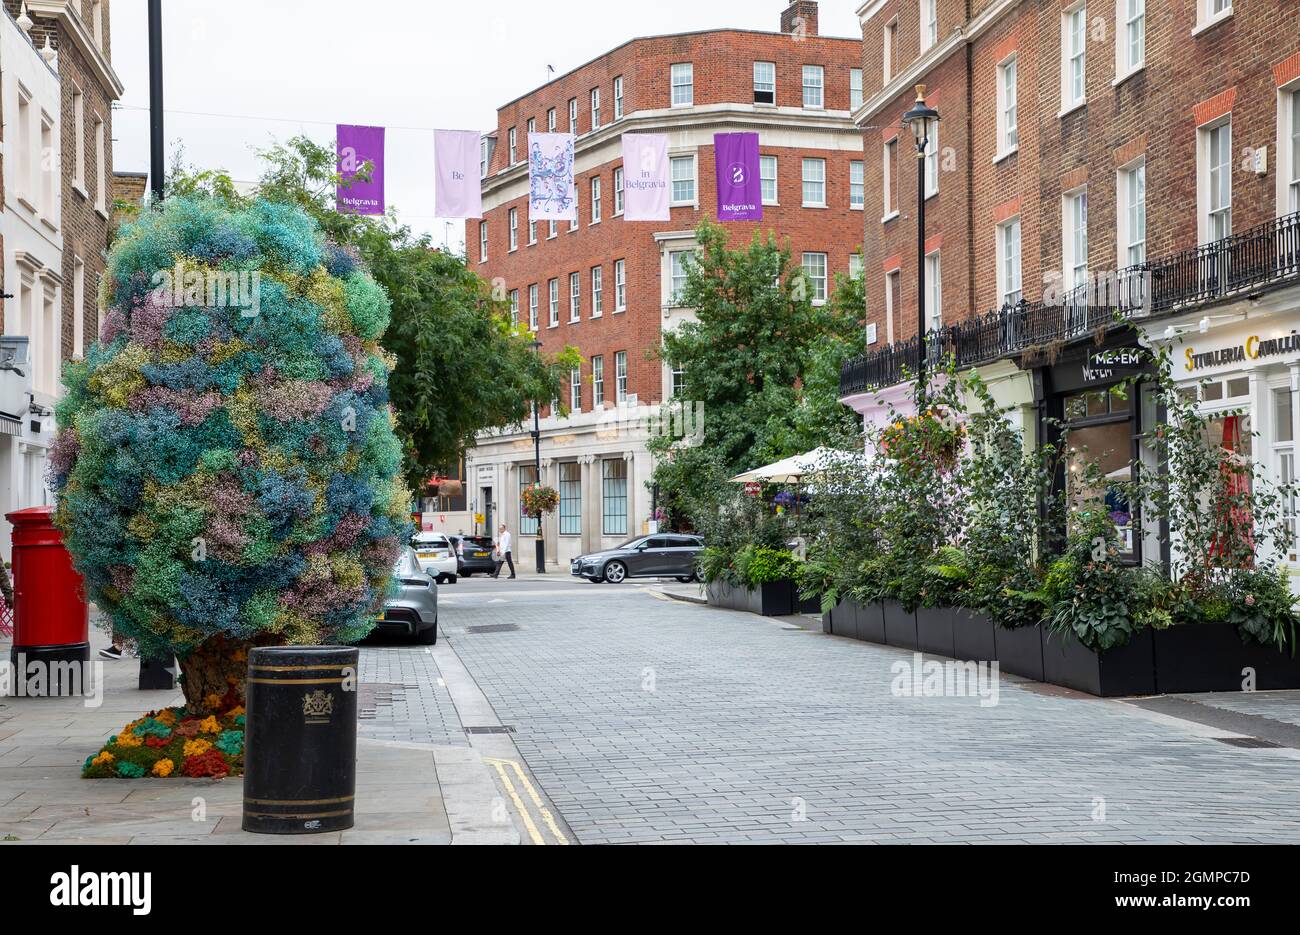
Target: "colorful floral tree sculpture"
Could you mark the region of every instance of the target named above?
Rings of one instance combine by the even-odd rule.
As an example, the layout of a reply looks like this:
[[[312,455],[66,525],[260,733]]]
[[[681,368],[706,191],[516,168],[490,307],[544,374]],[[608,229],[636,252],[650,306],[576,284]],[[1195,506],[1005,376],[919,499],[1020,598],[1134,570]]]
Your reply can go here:
[[[353,642],[368,633],[382,604],[396,555],[407,534],[409,496],[400,478],[400,450],[386,388],[390,368],[377,343],[390,318],[387,295],[347,252],[326,242],[315,223],[299,209],[262,202],[239,209],[208,199],[175,198],[126,227],[112,249],[100,299],[107,311],[99,342],[66,368],[51,473],[57,500],[55,517],[93,601],[110,617],[116,632],[136,641],[142,654],[177,653],[188,716],[227,715],[242,706],[247,650],[254,645]]]

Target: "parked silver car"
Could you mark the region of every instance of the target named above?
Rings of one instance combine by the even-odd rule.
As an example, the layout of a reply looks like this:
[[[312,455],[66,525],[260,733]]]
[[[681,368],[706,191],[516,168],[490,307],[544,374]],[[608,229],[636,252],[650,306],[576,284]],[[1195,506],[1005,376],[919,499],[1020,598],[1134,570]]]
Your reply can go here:
[[[437,584],[433,576],[422,569],[414,550],[406,547],[399,556],[394,568],[394,574],[400,590],[396,596],[386,602],[382,616],[376,622],[376,630],[414,636],[422,645],[436,644],[438,616]]]
[[[574,558],[571,562],[571,575],[587,578],[594,583],[605,581],[617,584],[631,577],[674,577],[684,583],[698,578],[697,557],[704,543],[699,536],[683,534],[654,534],[634,538],[615,548]]]

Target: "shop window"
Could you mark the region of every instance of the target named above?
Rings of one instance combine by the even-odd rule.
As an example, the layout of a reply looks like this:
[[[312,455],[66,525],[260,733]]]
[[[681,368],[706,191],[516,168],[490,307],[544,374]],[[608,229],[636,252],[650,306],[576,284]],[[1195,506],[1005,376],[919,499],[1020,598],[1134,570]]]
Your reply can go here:
[[[1273,451],[1277,480],[1283,489],[1281,501],[1282,521],[1285,532],[1285,541],[1283,548],[1289,562],[1297,562],[1297,498],[1293,489],[1296,481],[1294,399],[1295,393],[1287,387],[1273,390],[1274,416]]]
[[[1104,510],[1114,524],[1121,557],[1135,558],[1133,511],[1125,496],[1107,487],[1112,483],[1132,482],[1133,478],[1133,439],[1135,430],[1129,386],[1121,385],[1084,392],[1065,397],[1064,414],[1067,427],[1066,478],[1066,495],[1072,526],[1085,520],[1096,510]]]
[[[537,482],[537,470],[535,465],[520,465],[519,470],[520,513],[519,536],[537,536],[538,522],[537,517],[526,512],[523,505],[523,492]]]

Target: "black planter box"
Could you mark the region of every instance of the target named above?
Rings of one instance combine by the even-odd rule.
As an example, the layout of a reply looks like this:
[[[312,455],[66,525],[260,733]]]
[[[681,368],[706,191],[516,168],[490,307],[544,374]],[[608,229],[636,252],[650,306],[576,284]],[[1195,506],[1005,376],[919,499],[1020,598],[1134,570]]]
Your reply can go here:
[[[953,657],[960,660],[973,661],[992,661],[996,659],[994,624],[988,616],[982,613],[964,608],[954,608],[953,633]]]
[[[1217,691],[1242,692],[1245,679],[1242,669],[1254,668],[1256,690],[1300,689],[1300,658],[1292,658],[1289,649],[1280,652],[1273,645],[1265,646],[1252,642],[1244,643],[1235,627],[1226,623],[1180,625],[1153,632],[1156,689],[1162,693]]]
[[[821,603],[821,595],[814,595],[810,597],[804,598],[799,597],[796,590],[796,612],[803,614],[814,614],[819,615],[823,613]]]
[[[889,600],[882,601],[884,624],[884,641],[887,645],[914,650],[918,649],[916,614],[905,610],[900,602]]]
[[[829,615],[832,621],[830,632],[836,635],[858,640],[858,614],[859,608],[857,602],[851,599],[845,598],[838,603]]]
[[[1041,681],[1044,677],[1043,658],[1043,643],[1039,625],[1011,629],[999,627],[995,629],[995,653],[1001,671]]]
[[[915,615],[917,640],[918,647],[921,651],[955,658],[954,641],[955,616],[956,609],[948,607],[918,607]]]
[[[765,583],[756,589],[737,588],[724,581],[716,581],[706,586],[706,595],[711,605],[749,612],[765,616],[786,616],[794,613],[795,595],[795,586],[792,580]]]
[[[1073,633],[1057,634],[1040,627],[1042,643],[1043,681],[1105,697],[1152,694],[1156,691],[1154,646],[1151,629],[1140,630],[1123,646],[1100,652],[1085,647]]]

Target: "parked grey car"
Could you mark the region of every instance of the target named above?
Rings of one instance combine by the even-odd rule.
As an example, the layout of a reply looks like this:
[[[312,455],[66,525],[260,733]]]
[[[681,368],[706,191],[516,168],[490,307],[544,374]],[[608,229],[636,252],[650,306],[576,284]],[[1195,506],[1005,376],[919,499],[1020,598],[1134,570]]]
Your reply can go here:
[[[571,574],[596,582],[620,583],[630,577],[673,577],[685,582],[698,579],[697,556],[704,543],[699,536],[684,534],[653,534],[632,539],[615,548],[574,558],[571,563]]]
[[[420,644],[429,645],[436,644],[438,615],[437,584],[434,578],[422,569],[414,549],[404,548],[393,569],[400,590],[398,594],[386,602],[382,616],[376,622],[376,630],[414,636]]]

